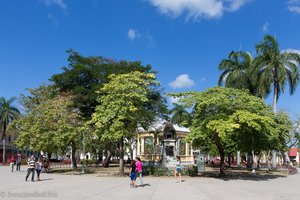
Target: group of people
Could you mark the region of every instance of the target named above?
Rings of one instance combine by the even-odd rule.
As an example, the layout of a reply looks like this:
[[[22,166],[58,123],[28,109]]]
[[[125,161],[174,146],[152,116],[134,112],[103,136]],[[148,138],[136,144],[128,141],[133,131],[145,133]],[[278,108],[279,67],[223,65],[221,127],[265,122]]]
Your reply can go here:
[[[137,187],[135,183],[136,178],[139,177],[140,182],[140,186],[144,187],[142,175],[143,174],[141,158],[137,157],[131,162],[131,166],[129,174],[131,182],[130,185],[132,188],[136,188]],[[176,158],[177,162],[174,170],[174,174],[176,181],[177,182],[178,182],[177,177],[179,177],[179,182],[182,182],[181,173],[181,161],[179,156],[176,156]]]
[[[42,165],[41,160],[39,157],[36,162],[35,159],[35,157],[33,155],[28,158],[27,166],[28,166],[27,170],[27,174],[25,179],[27,182],[27,180],[31,173],[32,175],[31,180],[34,181],[34,177],[36,171],[37,174],[37,180],[40,181],[40,174],[42,170]],[[22,159],[20,154],[18,154],[16,160],[13,155],[8,161],[9,163],[11,168],[11,172],[15,171],[14,170],[14,166],[16,165],[16,171],[20,171],[22,163]]]
[[[13,155],[12,157],[11,157],[8,162],[9,162],[11,168],[11,172],[15,171],[14,170],[14,166],[16,165],[16,171],[20,171],[20,169],[22,162],[21,156],[22,155],[18,154],[16,160]]]
[[[140,182],[140,186],[144,186],[143,182],[142,173],[143,172],[142,167],[142,163],[140,158],[138,157],[136,157],[135,160],[132,160],[131,165],[130,172],[129,174],[131,182],[130,184],[132,188],[136,188],[137,187],[135,183],[136,177],[139,177]]]
[[[32,180],[34,183],[34,178],[35,172],[36,170],[37,176],[37,180],[40,181],[40,174],[42,170],[42,165],[41,160],[39,157],[36,162],[35,160],[35,158],[32,154],[28,160],[27,165],[28,165],[27,174],[25,180],[26,182],[31,173],[32,174],[31,178],[31,182]]]

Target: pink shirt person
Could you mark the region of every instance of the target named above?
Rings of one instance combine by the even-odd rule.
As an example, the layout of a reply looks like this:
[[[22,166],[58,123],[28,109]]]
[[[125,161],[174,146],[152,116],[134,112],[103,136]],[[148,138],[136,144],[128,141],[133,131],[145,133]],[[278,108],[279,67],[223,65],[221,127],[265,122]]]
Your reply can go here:
[[[142,162],[138,161],[136,162],[137,172],[142,172]]]

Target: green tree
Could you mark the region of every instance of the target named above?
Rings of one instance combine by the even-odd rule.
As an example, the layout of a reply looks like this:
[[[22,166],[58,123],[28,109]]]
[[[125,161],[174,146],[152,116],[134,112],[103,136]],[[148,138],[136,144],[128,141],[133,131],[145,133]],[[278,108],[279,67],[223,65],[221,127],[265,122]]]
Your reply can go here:
[[[99,104],[96,109],[89,124],[94,126],[96,130],[96,136],[103,141],[112,141],[119,142],[120,152],[120,166],[119,171],[120,175],[124,175],[124,138],[132,138],[135,133],[138,126],[147,127],[154,121],[158,114],[148,107],[150,100],[149,95],[156,87],[158,83],[155,79],[155,75],[151,73],[149,74],[136,71],[127,74],[115,75],[113,74],[109,76],[110,82],[104,85],[98,92],[99,98],[98,97]]]
[[[123,74],[128,73],[134,71],[138,71],[148,73],[153,72],[150,65],[142,66],[141,62],[137,61],[133,62],[123,61],[118,61],[111,59],[106,58],[99,56],[93,56],[87,57],[83,56],[76,52],[71,49],[66,52],[70,54],[68,59],[69,63],[69,66],[63,68],[63,73],[53,75],[50,80],[53,82],[55,87],[59,89],[60,92],[71,92],[74,96],[74,102],[75,106],[79,109],[82,116],[89,119],[95,110],[95,108],[98,104],[97,99],[98,95],[96,93],[104,84],[109,82],[108,76],[112,74]]]
[[[183,105],[177,104],[175,102],[174,106],[175,107],[171,109],[170,112],[172,115],[171,119],[172,123],[180,124],[185,123],[183,124],[188,124],[190,120],[190,114]]]
[[[173,96],[182,97],[181,102],[187,106],[191,106],[193,110],[191,129],[191,133],[187,139],[192,142],[194,146],[201,148],[201,144],[214,145],[217,149],[221,158],[220,165],[220,175],[224,175],[224,160],[226,152],[229,154],[233,150],[239,149],[243,152],[260,151],[278,147],[278,142],[279,133],[271,108],[264,103],[261,99],[249,94],[248,92],[231,88],[225,88],[215,87],[202,92],[189,92],[185,93],[171,94]]]
[[[299,54],[287,51],[281,52],[277,41],[274,37],[270,35],[266,35],[263,40],[263,41],[256,45],[256,49],[257,55],[254,62],[254,70],[257,70],[259,73],[259,81],[263,84],[266,91],[271,91],[271,87],[273,91],[273,111],[276,115],[277,111],[277,102],[279,97],[281,93],[283,93],[287,84],[289,85],[290,92],[291,96],[295,91],[297,85],[299,81],[299,72],[297,67],[300,63],[300,58]]]
[[[277,126],[277,129],[279,129],[279,136],[278,140],[280,141],[276,142],[279,144],[277,149],[274,149],[280,152],[283,158],[283,162],[286,163],[286,153],[291,147],[291,141],[292,141],[294,137],[295,140],[298,136],[296,132],[295,134],[293,131],[292,123],[289,117],[285,112],[281,111],[279,112],[278,112],[276,116],[274,116]]]
[[[49,94],[53,93],[53,87],[43,86],[34,90],[30,90],[32,95],[28,97],[24,97],[23,101],[28,111],[27,115],[15,121],[14,126],[18,132],[18,137],[15,143],[19,148],[26,148],[28,144],[31,150],[40,151],[47,153],[49,159],[51,158],[51,154],[55,153],[59,150],[67,151],[70,146],[72,153],[72,163],[75,168],[77,167],[75,156],[76,151],[81,144],[80,142],[82,138],[81,129],[83,121],[77,111],[73,106],[72,96],[68,94],[58,94],[50,98],[49,99]]]
[[[227,59],[223,59],[220,63],[218,68],[222,72],[220,76],[218,82],[219,86],[225,85],[223,86],[228,87],[239,89],[248,89],[251,94],[255,96],[261,97],[265,97],[271,92],[267,90],[259,83],[258,78],[259,76],[258,71],[253,71],[253,59],[249,52],[242,51],[234,52],[236,51],[231,51]]]
[[[20,116],[20,112],[17,108],[12,105],[14,103],[15,99],[16,98],[5,99],[4,97],[0,97],[0,126],[2,133],[3,156],[2,161],[3,159],[3,165],[5,164],[6,160],[6,155],[5,157],[6,151],[5,147],[6,145],[6,136],[8,125],[14,121],[12,120],[14,120]]]

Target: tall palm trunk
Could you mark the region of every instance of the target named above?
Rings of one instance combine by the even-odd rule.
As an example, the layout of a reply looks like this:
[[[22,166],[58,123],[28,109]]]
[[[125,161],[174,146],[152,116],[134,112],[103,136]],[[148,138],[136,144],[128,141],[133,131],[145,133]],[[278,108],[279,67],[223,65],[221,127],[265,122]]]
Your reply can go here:
[[[274,83],[274,87],[273,102],[273,110],[275,116],[277,113],[277,108],[278,92],[278,83],[275,79]],[[275,150],[272,150],[272,167],[275,168],[276,168],[276,155]]]
[[[273,111],[276,116],[277,113],[277,108],[278,94],[278,83],[276,82],[274,82],[274,87],[273,102]]]
[[[4,123],[3,126],[3,131],[2,138],[3,136],[2,140],[3,138],[2,144],[3,142],[3,150],[2,148],[3,152],[2,165],[5,165],[6,161],[6,123]]]

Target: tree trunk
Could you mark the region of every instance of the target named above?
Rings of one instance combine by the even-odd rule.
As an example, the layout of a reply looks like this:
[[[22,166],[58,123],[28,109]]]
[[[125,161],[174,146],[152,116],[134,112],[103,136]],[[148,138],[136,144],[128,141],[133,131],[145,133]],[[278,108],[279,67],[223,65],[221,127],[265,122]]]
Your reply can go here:
[[[4,137],[3,142],[3,153],[2,157],[3,155],[2,160],[2,165],[5,165],[6,161],[5,157],[6,147],[5,149],[6,142]]]
[[[277,167],[276,158],[276,151],[274,150],[272,150],[272,167],[275,169]]]
[[[284,151],[281,151],[282,156],[283,160],[283,164],[286,164],[287,162],[287,160],[286,155]]]
[[[260,162],[261,156],[260,153],[257,159],[257,167],[259,170],[260,166]]]
[[[109,167],[111,156],[111,154],[110,150],[105,151],[108,153],[106,154],[105,158],[102,163],[102,167],[107,168]]]
[[[71,142],[71,147],[72,151],[71,155],[72,159],[72,165],[74,169],[77,169],[77,163],[75,153],[76,155],[76,147],[75,142]]]
[[[102,161],[102,157],[103,159],[102,155],[103,155],[102,151],[98,151],[97,154],[98,160],[97,158],[98,162],[98,166]]]
[[[51,155],[52,157],[52,152],[48,152],[48,161],[50,164]]]
[[[267,170],[269,173],[270,169],[270,158],[269,160],[270,155],[270,151],[268,151],[267,156]]]
[[[120,176],[124,176],[124,146],[123,135],[120,140],[120,152],[119,167],[119,174]]]
[[[277,112],[277,102],[278,98],[277,100],[278,94],[278,87],[277,89],[278,83],[276,82],[274,82],[273,87],[274,87],[273,102],[273,111],[276,116]]]
[[[220,155],[220,171],[219,175],[220,177],[225,176],[224,167],[224,163],[225,155],[224,148],[220,141],[220,139],[217,133],[214,133],[213,136],[214,140]]]
[[[3,131],[2,135],[3,143],[3,150],[2,148],[3,152],[2,150],[3,154],[2,152],[3,156],[2,154],[3,158],[2,157],[3,161],[2,159],[2,165],[5,165],[6,161],[6,123],[4,123],[3,126]]]
[[[228,156],[228,166],[231,167],[231,156]]]

